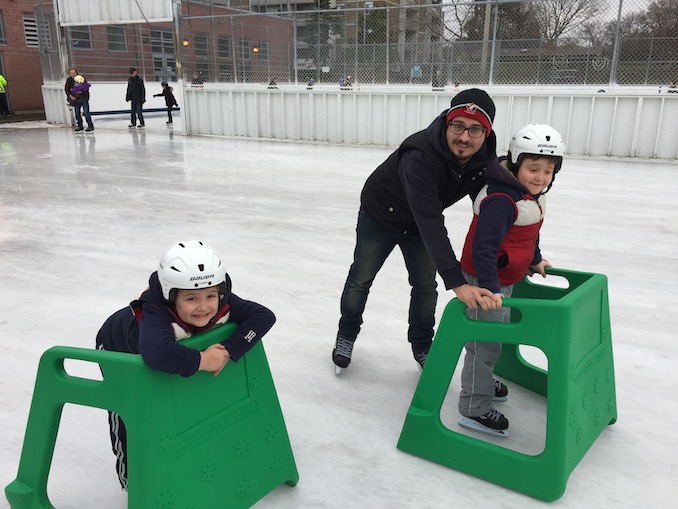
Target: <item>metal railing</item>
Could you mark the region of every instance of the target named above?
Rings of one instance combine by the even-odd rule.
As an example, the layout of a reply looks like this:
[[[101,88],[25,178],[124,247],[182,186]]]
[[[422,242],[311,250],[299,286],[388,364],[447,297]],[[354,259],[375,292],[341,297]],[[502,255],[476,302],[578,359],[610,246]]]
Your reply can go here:
[[[678,4],[671,0],[617,0],[610,6],[606,0],[513,0],[441,3],[397,6],[392,2],[335,2],[352,8],[295,11],[257,12],[247,10],[247,2],[183,1],[179,23],[155,23],[61,27],[59,34],[49,3],[36,7],[45,80],[62,79],[62,62],[77,66],[91,80],[113,81],[126,79],[128,67],[134,66],[149,81],[185,79],[187,83],[263,83],[274,87],[282,83],[307,84],[333,83],[349,90],[354,84],[429,84],[434,88],[467,83],[497,85],[580,85],[665,86],[678,79]]]

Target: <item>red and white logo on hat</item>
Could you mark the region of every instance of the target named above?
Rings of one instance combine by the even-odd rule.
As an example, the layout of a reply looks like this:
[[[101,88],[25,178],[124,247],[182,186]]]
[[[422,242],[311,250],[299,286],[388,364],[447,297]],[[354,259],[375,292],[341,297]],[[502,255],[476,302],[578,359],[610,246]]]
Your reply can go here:
[[[466,106],[465,111],[465,112],[469,114],[474,115],[478,112],[478,108],[474,103],[470,103]]]

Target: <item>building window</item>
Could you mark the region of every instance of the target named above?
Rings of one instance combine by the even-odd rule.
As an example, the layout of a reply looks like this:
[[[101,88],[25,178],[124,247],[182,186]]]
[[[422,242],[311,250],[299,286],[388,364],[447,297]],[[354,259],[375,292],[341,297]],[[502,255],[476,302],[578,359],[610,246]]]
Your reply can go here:
[[[207,62],[205,61],[198,61],[200,62],[196,62],[196,69],[199,74],[200,78],[204,81],[209,81],[210,79],[209,70],[209,66]]]
[[[125,27],[119,26],[108,26],[107,29],[107,33],[108,49],[111,51],[127,51]]]
[[[39,48],[41,40],[45,48],[51,48],[52,46],[51,34],[49,21],[44,18],[40,24],[40,31],[38,31],[38,24],[35,15],[29,14],[24,14],[23,17],[24,30],[26,46],[30,48]],[[3,28],[3,36],[4,34],[4,26]]]
[[[233,81],[232,67],[231,64],[219,64],[219,70],[218,81],[225,82],[229,82]]]
[[[35,15],[23,14],[23,20],[26,46],[30,48],[39,48],[39,40],[38,36],[37,23]]]
[[[151,30],[151,41],[152,51],[155,53],[165,53],[174,54],[174,49],[173,34],[171,31],[163,30]]]
[[[269,54],[269,45],[268,41],[259,41],[258,44],[259,52],[259,56],[262,58],[268,58]]]
[[[196,55],[201,56],[207,56],[208,52],[208,41],[207,34],[203,33],[195,33],[195,44],[194,48],[195,48]]]
[[[89,26],[74,26],[70,28],[71,43],[73,48],[86,49],[91,49],[92,47],[91,35]]]
[[[251,45],[250,40],[245,38],[241,38],[240,41],[240,50],[241,58],[246,59],[250,59]]]
[[[230,37],[226,36],[219,36],[217,41],[218,45],[218,56],[221,58],[231,58],[231,44]]]
[[[7,44],[7,43],[4,26],[4,20],[2,11],[0,11],[0,44]]]

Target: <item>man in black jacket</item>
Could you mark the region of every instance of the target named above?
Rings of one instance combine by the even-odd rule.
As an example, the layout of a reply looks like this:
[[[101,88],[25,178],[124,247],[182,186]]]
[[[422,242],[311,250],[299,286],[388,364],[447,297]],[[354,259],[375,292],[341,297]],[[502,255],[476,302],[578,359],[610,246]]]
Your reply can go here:
[[[129,126],[131,128],[136,127],[137,117],[139,121],[139,128],[143,128],[145,124],[142,111],[143,103],[145,103],[145,88],[143,80],[137,73],[136,69],[130,66],[129,71],[130,76],[128,80],[128,84],[126,96],[126,101],[131,103],[131,122]]]
[[[469,89],[461,92],[451,100],[451,108],[438,116],[428,128],[412,135],[383,163],[368,178],[362,190],[354,257],[341,298],[341,315],[333,356],[337,374],[350,363],[354,343],[359,332],[369,290],[376,275],[393,249],[398,245],[403,255],[412,287],[409,314],[408,339],[418,366],[422,369],[432,342],[437,298],[436,270],[443,279],[446,289],[453,290],[459,299],[471,308],[493,309],[499,306],[496,297],[488,290],[467,284],[450,242],[444,223],[443,210],[468,195],[475,196],[485,183],[484,173],[489,165],[497,165],[496,138],[492,128],[495,111],[494,103],[487,93],[478,89]]]

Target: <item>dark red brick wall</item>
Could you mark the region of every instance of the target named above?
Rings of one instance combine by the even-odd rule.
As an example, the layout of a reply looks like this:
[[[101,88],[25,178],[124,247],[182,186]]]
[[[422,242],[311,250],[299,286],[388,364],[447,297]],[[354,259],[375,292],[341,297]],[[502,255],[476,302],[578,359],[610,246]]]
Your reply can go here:
[[[44,109],[41,91],[42,75],[38,48],[27,48],[23,24],[23,14],[34,14],[33,7],[37,0],[0,0],[0,9],[2,13],[4,32],[7,43],[0,43],[0,49],[2,68],[2,73],[8,82],[7,90],[11,111],[34,110],[40,110]]]

